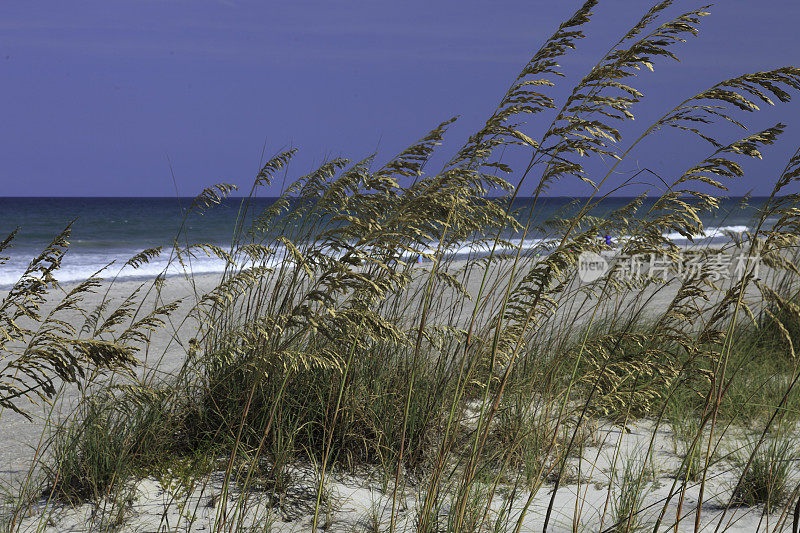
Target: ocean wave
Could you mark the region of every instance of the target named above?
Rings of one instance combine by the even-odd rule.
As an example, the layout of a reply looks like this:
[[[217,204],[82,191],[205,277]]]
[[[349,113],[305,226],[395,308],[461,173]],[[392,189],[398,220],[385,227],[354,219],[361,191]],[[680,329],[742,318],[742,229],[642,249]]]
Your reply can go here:
[[[731,225],[729,226],[709,227],[705,229],[702,235],[697,235],[694,240],[694,241],[721,238],[726,238],[728,234],[734,233],[739,234],[749,231],[750,227],[743,225]],[[675,242],[685,242],[689,240],[679,233],[668,233],[663,236]]]
[[[67,284],[82,281],[103,269],[99,276],[104,279],[119,279],[150,278],[160,275],[173,276],[187,274],[210,274],[221,273],[231,266],[224,259],[200,255],[187,262],[185,268],[166,251],[148,263],[135,268],[123,265],[141,250],[116,250],[100,249],[88,250],[79,248],[70,250],[65,257],[61,267],[54,274],[58,282]],[[0,269],[0,289],[7,289],[17,282],[37,252],[31,249],[27,251],[18,249]],[[548,246],[558,239],[541,237],[505,238],[506,244],[501,244],[494,248],[495,255],[515,253],[521,248],[524,254],[539,249],[546,253]],[[441,251],[447,256],[454,259],[488,256],[493,247],[493,241],[481,242],[459,242]],[[724,238],[727,234],[747,232],[749,227],[742,225],[707,227],[702,236],[697,236],[696,241]],[[435,254],[438,248],[436,243],[430,243],[416,253],[404,252],[399,256],[399,260],[412,262]],[[286,260],[286,250],[279,246],[266,266],[275,266]],[[664,236],[676,242],[687,242],[686,238],[677,233],[669,233]],[[344,252],[335,253],[331,250],[321,250],[326,254],[334,257]],[[246,261],[240,261],[238,268],[250,266]]]
[[[222,273],[228,266],[224,260],[216,257],[198,256],[186,261],[184,267],[167,253],[163,253],[150,262],[135,268],[124,264],[138,252],[94,253],[74,253],[68,252],[61,265],[53,274],[59,283],[66,284],[80,282],[101,271],[97,276],[103,279],[120,279],[151,278],[164,274],[168,276],[182,275],[185,273],[200,274]],[[11,257],[9,261],[0,268],[0,289],[7,289],[15,284],[24,273],[31,257]]]

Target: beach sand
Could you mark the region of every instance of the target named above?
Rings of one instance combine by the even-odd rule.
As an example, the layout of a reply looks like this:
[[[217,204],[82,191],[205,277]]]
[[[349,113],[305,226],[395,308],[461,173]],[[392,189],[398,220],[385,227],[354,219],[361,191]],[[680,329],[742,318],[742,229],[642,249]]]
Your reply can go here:
[[[572,531],[576,505],[583,509],[582,517],[590,522],[580,524],[580,530],[595,531],[600,526],[590,518],[599,516],[606,504],[610,455],[615,439],[623,439],[622,449],[631,455],[646,446],[651,435],[652,422],[644,420],[630,426],[627,432],[612,424],[598,426],[594,449],[585,451],[583,461],[572,468],[580,474],[580,482],[562,485],[555,502],[552,531]],[[138,376],[167,376],[175,373],[185,361],[188,340],[196,335],[198,324],[186,316],[195,301],[218,284],[219,275],[198,275],[191,283],[181,277],[168,278],[161,293],[162,302],[182,300],[180,307],[173,313],[167,326],[153,335],[147,351],[139,352]],[[7,410],[0,417],[0,474],[6,483],[15,483],[24,478],[36,457],[35,452],[52,424],[68,415],[82,395],[79,387],[69,385],[64,387],[53,405],[29,406],[33,421]],[[675,296],[676,284],[648,290],[642,295],[608,299],[580,293],[581,281],[575,280],[565,294],[571,294],[547,324],[554,328],[576,328],[611,311],[629,308],[663,312]],[[330,531],[364,530],[370,520],[385,523],[389,516],[385,511],[392,490],[382,490],[366,478],[356,478],[333,474],[331,488],[339,507],[331,516]],[[176,509],[163,510],[170,491],[151,478],[140,481],[131,494],[130,530],[148,531],[164,528],[166,516],[172,530],[180,516],[169,517]],[[682,458],[672,449],[669,426],[662,426],[656,433],[656,459],[660,466],[645,497],[645,504],[657,509],[674,480],[671,476]],[[96,526],[96,506],[85,505],[77,508],[62,507],[44,530],[75,531],[90,530]],[[715,514],[721,513],[726,501],[713,495],[726,493],[734,481],[731,473],[714,472],[707,490],[702,522],[713,523]],[[196,521],[189,529],[203,531],[220,511],[208,502],[221,490],[221,479],[216,479],[192,496],[197,504]],[[128,280],[104,285],[85,301],[85,308],[91,308],[104,298],[118,303],[128,296],[143,282]],[[541,530],[542,512],[550,499],[550,490],[545,486],[531,502],[521,531]],[[759,508],[729,510],[726,520],[734,518],[728,531],[755,531],[761,517]],[[309,529],[309,512],[302,513],[288,522],[275,515],[274,531],[305,531]],[[403,497],[407,502],[399,524],[412,524],[419,494],[410,489]],[[451,316],[453,310],[444,297],[431,313],[431,322]],[[507,279],[509,262],[491,272],[489,283],[504,283]],[[466,291],[475,297],[482,282],[481,276],[474,273],[466,279]],[[503,291],[493,291],[495,300],[481,310],[479,323],[484,323],[489,309],[496,308]],[[468,324],[473,308],[457,309],[456,322],[462,326]],[[692,511],[697,488],[686,493],[683,512]],[[678,509],[675,497],[664,523],[670,525]],[[143,310],[154,305],[152,294],[143,293]],[[25,521],[26,528],[36,526],[37,516],[35,512]],[[692,517],[681,523],[680,531],[693,529]],[[519,496],[511,516],[526,503],[526,497]],[[748,300],[758,305],[759,295],[752,289],[747,295]],[[423,263],[415,269],[420,275],[430,266]],[[456,262],[449,266],[455,271],[464,264]],[[597,315],[585,311],[599,308]],[[771,516],[771,528],[778,517]],[[716,291],[716,298],[722,297],[722,291]],[[54,304],[50,300],[43,310]],[[596,461],[589,461],[593,452]],[[424,283],[422,276],[416,285]]]

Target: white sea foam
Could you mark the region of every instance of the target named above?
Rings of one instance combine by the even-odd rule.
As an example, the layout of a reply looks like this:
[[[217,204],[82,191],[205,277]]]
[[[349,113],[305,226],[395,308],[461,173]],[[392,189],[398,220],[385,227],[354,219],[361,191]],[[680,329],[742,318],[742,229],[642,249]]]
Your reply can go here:
[[[105,267],[100,277],[107,279],[151,278],[162,273],[171,276],[186,274],[203,274],[222,273],[228,266],[223,259],[201,255],[193,258],[183,266],[166,252],[148,263],[137,268],[121,266],[140,250],[93,251],[72,249],[68,252],[56,274],[58,281],[66,284],[81,281]],[[18,281],[36,252],[17,250],[0,269],[0,289],[7,289]],[[544,252],[548,245],[556,240],[552,238],[529,237],[524,239],[516,238],[507,239],[507,244],[495,247],[495,254],[515,253],[521,246],[523,253],[540,248]],[[459,258],[469,254],[474,257],[488,255],[493,247],[493,242],[489,241],[478,243],[459,242],[444,250],[445,254]],[[700,240],[725,238],[729,233],[741,233],[747,231],[749,227],[742,225],[731,225],[706,228],[702,236],[698,236],[695,240]],[[277,265],[286,259],[284,249],[280,246],[271,260],[269,266]],[[436,243],[429,243],[426,247],[419,249],[420,255],[432,255],[436,253],[437,247]],[[676,242],[686,242],[686,238],[677,233],[669,233],[664,236]],[[415,261],[418,254],[405,252],[399,258],[405,261]],[[341,255],[328,250],[322,251],[330,256]],[[243,267],[248,265],[242,261],[238,266]]]
[[[709,227],[705,228],[703,234],[695,237],[695,241],[718,238],[725,238],[729,234],[740,234],[749,230],[748,226],[740,225],[731,225],[729,226]],[[673,241],[687,241],[686,237],[685,237],[679,233],[668,233],[663,236]]]
[[[97,253],[69,251],[65,257],[60,268],[55,273],[56,278],[62,285],[82,281],[102,269],[98,276],[104,279],[114,279],[153,278],[158,275],[175,276],[175,275],[221,273],[229,266],[223,259],[203,255],[184,260],[184,267],[174,257],[170,260],[169,253],[165,252],[151,261],[136,268],[124,265],[136,252]],[[0,268],[0,289],[7,289],[18,281],[27,268],[30,257],[11,257],[9,261]],[[246,262],[242,261],[240,266],[249,266]],[[277,257],[273,262],[278,263]]]

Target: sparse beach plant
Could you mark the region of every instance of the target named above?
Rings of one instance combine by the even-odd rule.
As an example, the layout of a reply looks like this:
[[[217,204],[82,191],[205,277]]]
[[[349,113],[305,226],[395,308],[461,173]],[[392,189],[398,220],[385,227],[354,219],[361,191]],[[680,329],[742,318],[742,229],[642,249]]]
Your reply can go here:
[[[640,531],[644,529],[644,521],[642,516],[644,499],[649,483],[646,472],[647,462],[634,454],[630,454],[624,461],[621,472],[616,480],[612,479],[612,483],[617,485],[612,491],[610,526],[603,530],[616,533]]]
[[[751,437],[737,462],[742,470],[737,486],[733,490],[732,499],[733,503],[746,506],[763,505],[773,509],[787,498],[790,491],[792,464],[795,459],[796,450],[795,439],[792,434],[784,431],[776,435],[770,435],[763,442]]]
[[[146,387],[131,387],[119,390],[107,389],[85,398],[73,418],[55,431],[52,443],[53,464],[44,466],[49,489],[58,497],[70,501],[82,501],[116,493],[117,487],[125,485],[136,472],[141,473],[169,456],[174,437],[170,430],[174,423],[170,391]]]
[[[510,468],[522,468],[523,475],[528,484],[541,483],[547,475],[547,471],[552,467],[552,457],[548,461],[549,452],[553,438],[555,421],[548,419],[548,413],[542,411],[547,407],[532,400],[529,396],[517,393],[505,398],[506,404],[498,414],[494,430],[494,436],[499,448],[499,455],[502,459],[510,462]]]
[[[687,482],[695,482],[701,480],[703,474],[706,470],[706,456],[704,444],[703,434],[698,423],[697,428],[698,433],[683,442],[681,462],[675,474],[676,477]]]

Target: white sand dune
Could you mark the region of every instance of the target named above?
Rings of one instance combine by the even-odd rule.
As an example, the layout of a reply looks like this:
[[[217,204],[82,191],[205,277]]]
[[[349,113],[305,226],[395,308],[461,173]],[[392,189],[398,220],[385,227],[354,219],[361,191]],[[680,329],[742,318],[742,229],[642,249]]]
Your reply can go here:
[[[243,525],[261,527],[270,507],[271,531],[309,531],[313,512],[299,501],[296,517],[271,504],[268,495],[256,493],[241,495],[232,486],[228,502],[219,503],[224,483],[221,471],[207,479],[197,481],[195,491],[183,497],[184,504],[176,505],[169,488],[153,478],[143,479],[131,487],[128,503],[120,516],[118,508],[103,509],[103,501],[74,508],[57,506],[32,511],[22,522],[22,530],[69,531],[93,531],[123,518],[125,531],[210,530],[228,512]],[[576,475],[564,482],[555,497],[550,531],[598,531],[601,527],[600,519],[607,504],[612,456],[616,439],[623,439],[618,466],[647,447],[655,427],[647,420],[630,425],[628,433],[613,425],[599,427],[591,449],[584,450],[583,459],[569,467]],[[148,348],[140,353],[139,376],[173,375],[186,359],[186,341],[197,333],[198,323],[185,317],[194,302],[218,283],[219,275],[196,275],[191,283],[180,277],[168,278],[161,294],[161,302],[183,300],[181,306],[171,317],[167,327],[153,335]],[[0,474],[6,483],[19,483],[39,457],[35,453],[51,425],[66,417],[82,396],[79,387],[65,386],[52,406],[32,406],[32,422],[8,410],[0,415]],[[328,487],[331,497],[330,511],[324,519],[329,531],[370,531],[378,524],[382,530],[389,525],[391,490],[367,479],[333,474]],[[579,293],[580,282],[574,281],[556,315],[544,327],[567,330],[609,313],[620,315],[620,310],[644,308],[645,312],[663,312],[676,293],[676,283],[625,297],[599,298]],[[644,522],[653,521],[663,507],[682,457],[673,449],[669,426],[658,428],[655,444],[653,477],[644,484]],[[710,469],[701,516],[701,531],[712,531],[719,523],[735,479],[729,471]],[[546,485],[527,503],[529,493],[521,490],[512,501],[506,530],[511,531],[523,507],[529,502],[519,531],[540,531],[553,486]],[[739,531],[773,530],[782,518],[777,514],[763,515],[762,508],[734,508],[725,511],[720,530]],[[104,286],[84,302],[89,309],[103,298],[119,303],[140,285],[141,281],[121,281]],[[403,495],[398,530],[411,530],[416,514],[421,487],[408,487]],[[679,531],[694,531],[694,516],[699,487],[693,485],[683,496]],[[312,471],[298,464],[297,479],[306,480],[297,486],[312,495],[317,491]],[[445,297],[432,310],[431,321],[446,320],[454,311]],[[680,497],[673,495],[662,523],[665,531],[676,521]],[[507,283],[509,263],[490,271],[489,286]],[[502,291],[493,290],[494,301],[481,308],[479,323],[483,323],[502,296]],[[467,292],[476,296],[482,280],[478,272],[465,279]],[[456,324],[467,324],[474,308],[466,306],[455,311]],[[244,516],[236,515],[237,497],[249,500]],[[152,294],[143,293],[144,308],[154,305]],[[757,306],[760,296],[752,289],[746,298]],[[504,498],[497,497],[493,509],[499,514]],[[740,444],[734,440],[724,445],[735,449]],[[580,516],[580,523],[573,523],[574,516]],[[456,269],[463,264],[455,263],[449,268]],[[422,272],[428,265],[422,264],[417,271]],[[720,298],[722,290],[711,295]]]

